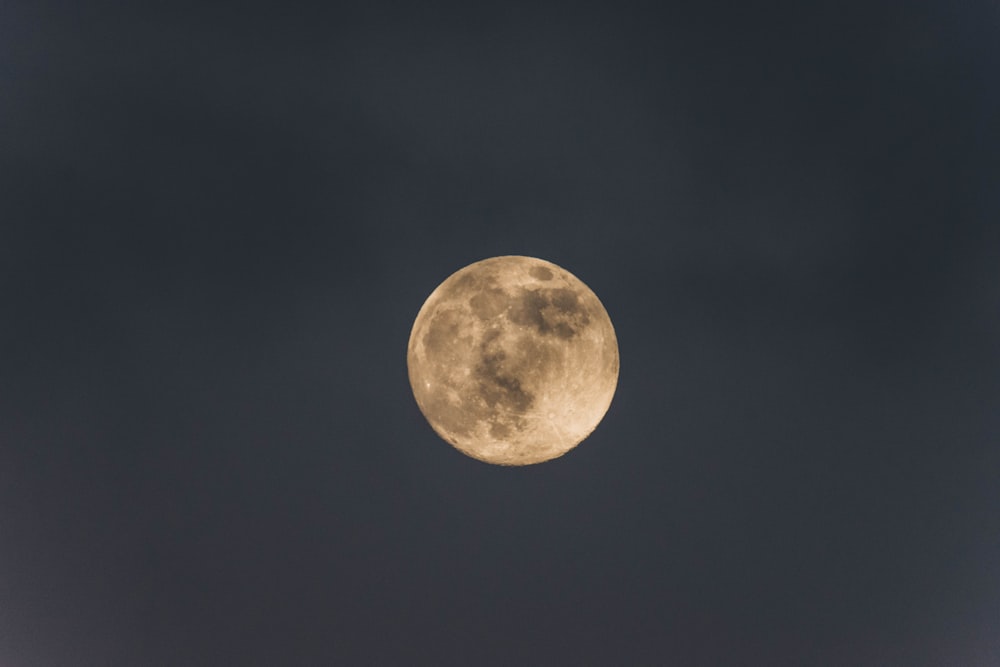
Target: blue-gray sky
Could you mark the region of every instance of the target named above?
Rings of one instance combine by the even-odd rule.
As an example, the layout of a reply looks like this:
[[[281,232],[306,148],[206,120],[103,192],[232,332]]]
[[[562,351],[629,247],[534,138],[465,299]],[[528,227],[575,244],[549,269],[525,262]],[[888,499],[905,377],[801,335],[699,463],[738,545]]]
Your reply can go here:
[[[570,6],[371,3],[109,3],[12,0],[0,9],[0,664],[6,667],[65,665],[639,665],[994,665],[1000,663],[1000,137],[1000,10],[989,2],[818,3],[661,3]],[[621,351],[620,387],[609,413],[590,439],[562,459],[526,469],[495,468],[462,456],[438,438],[420,415],[407,384],[404,350],[414,316],[433,287],[464,264],[502,253],[538,256],[568,268],[597,292],[615,323]]]

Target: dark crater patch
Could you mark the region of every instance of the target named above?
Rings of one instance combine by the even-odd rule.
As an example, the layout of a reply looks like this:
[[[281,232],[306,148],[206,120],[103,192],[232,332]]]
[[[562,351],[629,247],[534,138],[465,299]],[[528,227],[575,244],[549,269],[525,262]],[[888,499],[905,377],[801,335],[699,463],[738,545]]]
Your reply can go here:
[[[577,295],[573,290],[565,288],[549,288],[535,290],[523,289],[509,314],[510,320],[516,324],[533,327],[542,335],[551,335],[566,339],[571,338],[589,324],[590,319],[585,307],[580,303]]]
[[[529,271],[530,275],[539,280],[546,281],[551,280],[553,277],[552,271],[547,268],[542,266],[534,266]]]
[[[470,271],[461,272],[452,279],[448,281],[448,287],[446,293],[449,298],[462,298],[467,296],[471,292],[479,292],[494,289],[498,287],[497,277],[492,273],[481,271]]]
[[[523,388],[519,379],[505,371],[506,353],[492,344],[501,333],[497,330],[492,330],[485,336],[481,346],[481,356],[472,373],[477,383],[480,397],[491,410],[497,408],[516,414],[525,414],[533,404],[534,396]]]
[[[512,429],[510,424],[501,422],[495,419],[491,421],[489,431],[490,436],[497,440],[502,440],[511,435]]]
[[[565,288],[558,288],[547,291],[551,294],[552,305],[561,313],[577,313],[581,308],[577,294],[572,290]]]
[[[500,351],[485,353],[473,371],[479,384],[480,394],[486,404],[491,408],[500,407],[518,413],[523,413],[529,409],[533,402],[533,395],[523,389],[519,380],[504,373],[502,367],[506,354]]]
[[[425,349],[432,352],[436,352],[448,349],[459,337],[461,321],[456,311],[447,310],[441,312],[432,319],[423,338]]]
[[[504,290],[497,288],[489,288],[481,291],[469,299],[470,307],[474,315],[481,320],[487,320],[497,316],[506,310],[509,300],[508,296]]]
[[[468,271],[456,277],[451,287],[451,291],[456,293],[477,288],[479,283],[478,277],[474,272]]]

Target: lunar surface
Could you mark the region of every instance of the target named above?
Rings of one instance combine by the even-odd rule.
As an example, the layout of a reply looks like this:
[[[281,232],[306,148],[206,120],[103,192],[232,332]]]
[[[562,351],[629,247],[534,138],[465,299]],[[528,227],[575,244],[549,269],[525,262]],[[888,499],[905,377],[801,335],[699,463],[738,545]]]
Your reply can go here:
[[[449,276],[427,299],[416,318],[408,344],[407,361],[411,387],[420,409],[436,432],[458,450],[481,461],[503,465],[524,465],[542,462],[565,454],[593,431],[608,410],[617,385],[619,360],[616,336],[608,314],[595,294],[573,274],[545,260],[520,256],[502,256],[476,262]]]

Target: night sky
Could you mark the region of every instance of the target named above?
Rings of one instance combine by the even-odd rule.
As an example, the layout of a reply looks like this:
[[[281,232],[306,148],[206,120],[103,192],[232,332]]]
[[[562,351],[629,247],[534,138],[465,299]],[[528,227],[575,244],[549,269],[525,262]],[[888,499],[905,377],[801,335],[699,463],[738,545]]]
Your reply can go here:
[[[10,0],[0,10],[0,666],[377,665],[996,666],[1000,657],[1000,13],[995,2],[815,3],[696,2],[599,5],[372,3],[124,3]],[[405,363],[409,330],[423,301],[446,276],[471,262],[505,253],[541,257],[572,271],[597,293],[615,324],[622,359],[618,390],[606,417],[590,438],[561,459],[526,468],[497,468],[463,456],[435,435],[412,399]]]

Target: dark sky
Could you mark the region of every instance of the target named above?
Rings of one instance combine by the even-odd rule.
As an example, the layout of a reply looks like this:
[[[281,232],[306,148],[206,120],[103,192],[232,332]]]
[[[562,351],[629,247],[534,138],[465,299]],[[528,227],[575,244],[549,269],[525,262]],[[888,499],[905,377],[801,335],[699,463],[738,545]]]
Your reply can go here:
[[[0,5],[0,661],[2,667],[177,665],[627,665],[992,666],[1000,664],[1000,12],[994,2],[812,3],[700,2],[568,7],[408,3],[119,3],[13,0]],[[561,459],[527,469],[495,468],[459,454],[432,433],[412,398],[405,367],[406,338],[423,300],[450,272],[502,253],[539,256],[573,271],[599,295],[616,326],[621,356],[620,385],[609,413],[590,439]]]

